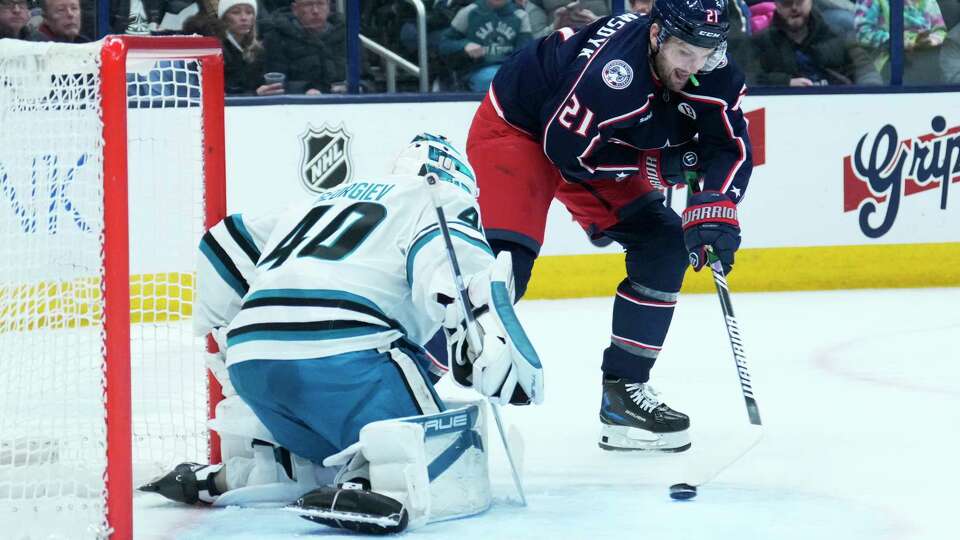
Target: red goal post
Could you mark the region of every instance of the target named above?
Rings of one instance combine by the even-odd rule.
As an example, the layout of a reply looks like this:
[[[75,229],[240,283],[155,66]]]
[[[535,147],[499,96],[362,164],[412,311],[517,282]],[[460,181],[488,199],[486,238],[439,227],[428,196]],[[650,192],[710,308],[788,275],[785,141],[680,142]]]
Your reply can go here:
[[[219,460],[219,439],[204,426],[220,398],[220,387],[203,365],[204,339],[192,337],[190,326],[194,295],[193,263],[201,234],[225,216],[224,105],[223,61],[219,41],[211,38],[110,36],[94,44],[72,45],[3,41],[0,46],[0,205],[11,209],[0,213],[0,239],[9,253],[0,266],[0,388],[8,397],[0,399],[0,522],[12,524],[12,537],[58,534],[76,538],[133,538],[133,486],[181,460]]]
[[[219,41],[211,38],[110,36],[105,39],[101,54],[102,102],[104,133],[104,198],[112,202],[104,205],[104,292],[107,422],[107,467],[106,482],[108,523],[118,533],[128,529],[132,538],[132,496],[133,474],[130,367],[130,325],[125,315],[130,313],[129,282],[128,245],[127,168],[127,59],[130,55],[166,60],[196,58],[199,62],[203,80],[201,91],[203,162],[205,212],[204,227],[209,229],[226,215],[224,139],[224,98],[223,59]],[[212,417],[221,389],[215,378],[208,373],[208,417]],[[210,431],[210,460],[218,463],[220,454],[218,436]],[[209,337],[209,347],[217,348]]]

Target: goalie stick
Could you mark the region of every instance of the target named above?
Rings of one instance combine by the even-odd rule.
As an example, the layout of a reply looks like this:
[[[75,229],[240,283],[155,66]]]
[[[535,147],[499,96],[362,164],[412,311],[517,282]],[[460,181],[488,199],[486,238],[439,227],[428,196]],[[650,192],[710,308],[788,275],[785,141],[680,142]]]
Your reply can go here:
[[[482,349],[481,339],[477,330],[474,309],[469,297],[458,262],[443,209],[438,203],[433,192],[439,181],[435,174],[427,174],[425,178],[432,203],[437,215],[437,219],[445,245],[448,260],[464,314],[466,323],[466,335],[469,345],[473,350],[478,351]],[[526,506],[527,502],[515,460],[505,433],[498,405],[490,401],[491,410],[509,463],[513,480],[522,506]]]
[[[688,484],[695,487],[709,482],[752,450],[760,441],[763,435],[762,421],[753,387],[753,382],[749,372],[745,349],[740,327],[734,312],[729,289],[721,262],[708,246],[708,261],[720,303],[728,337],[740,384],[740,387],[752,433],[748,444],[731,459],[698,474]],[[696,173],[686,173],[686,182],[692,194],[700,192],[699,180]]]

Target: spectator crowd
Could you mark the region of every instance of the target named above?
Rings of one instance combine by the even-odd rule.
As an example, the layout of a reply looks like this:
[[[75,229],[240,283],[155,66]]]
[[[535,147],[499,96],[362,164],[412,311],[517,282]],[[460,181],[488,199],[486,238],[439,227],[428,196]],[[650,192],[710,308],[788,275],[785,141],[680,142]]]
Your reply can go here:
[[[346,25],[334,0],[110,0],[108,32],[122,34],[197,34],[219,38],[224,51],[226,90],[229,95],[325,94],[346,92]],[[728,56],[744,69],[752,86],[880,85],[891,81],[890,0],[727,0],[730,27]],[[426,8],[427,48],[433,91],[486,91],[500,64],[519,48],[562,27],[578,29],[612,12],[609,0],[422,0]],[[960,84],[960,0],[904,0],[903,79],[905,84]],[[0,0],[0,38],[71,43],[90,41],[97,18],[95,0]],[[416,63],[418,39],[415,8],[406,0],[364,0],[361,4],[361,34],[403,57]],[[382,57],[365,50],[361,57],[361,85],[363,91],[383,91],[388,71]],[[626,10],[648,14],[655,0],[624,0]],[[400,73],[398,89],[415,90],[414,76]]]

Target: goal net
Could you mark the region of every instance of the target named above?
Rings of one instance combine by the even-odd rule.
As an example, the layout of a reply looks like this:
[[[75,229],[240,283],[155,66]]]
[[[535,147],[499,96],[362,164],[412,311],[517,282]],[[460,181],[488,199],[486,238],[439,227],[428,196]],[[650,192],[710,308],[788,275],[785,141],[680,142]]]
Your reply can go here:
[[[220,388],[209,388],[203,357],[206,343],[191,332],[196,247],[205,228],[224,216],[222,65],[218,41],[202,38],[112,38],[81,46],[0,40],[0,521],[6,538],[130,538],[132,534],[132,487],[178,462],[217,459],[206,428],[209,407]]]

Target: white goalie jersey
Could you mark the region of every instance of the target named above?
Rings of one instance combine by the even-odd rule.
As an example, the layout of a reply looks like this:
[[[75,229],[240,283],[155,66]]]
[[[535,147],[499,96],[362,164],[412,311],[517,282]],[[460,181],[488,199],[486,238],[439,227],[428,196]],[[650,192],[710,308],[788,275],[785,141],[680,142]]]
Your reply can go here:
[[[423,177],[411,175],[389,175],[375,181],[353,182],[320,195],[308,204],[298,205],[274,214],[253,218],[234,213],[205,234],[200,244],[197,302],[194,319],[197,334],[226,327],[227,365],[254,359],[276,360],[316,358],[386,346],[403,337],[416,344],[423,344],[439,330],[447,309],[440,299],[457,297],[430,189],[445,213],[456,252],[464,277],[489,269],[494,257],[484,238],[475,197],[454,183],[442,182],[436,187],[428,187]]]

